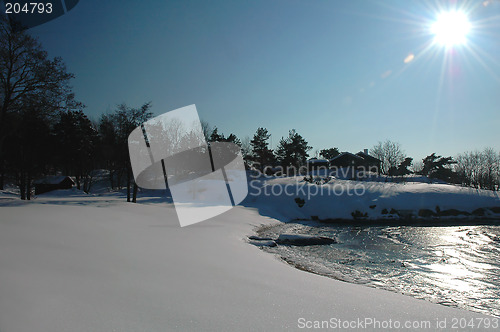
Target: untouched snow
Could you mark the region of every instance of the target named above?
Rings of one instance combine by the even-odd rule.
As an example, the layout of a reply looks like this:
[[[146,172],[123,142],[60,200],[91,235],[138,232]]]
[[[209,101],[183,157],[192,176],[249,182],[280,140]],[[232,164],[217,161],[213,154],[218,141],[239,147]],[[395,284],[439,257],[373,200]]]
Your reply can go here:
[[[413,182],[407,183],[399,183],[343,180],[339,179],[331,179],[326,182],[319,177],[314,178],[319,184],[304,181],[304,176],[294,177],[273,178],[267,180],[263,178],[255,179],[249,185],[249,195],[243,205],[258,208],[261,214],[285,221],[296,219],[309,219],[313,216],[323,219],[353,219],[351,213],[357,211],[368,214],[368,219],[375,219],[395,217],[382,213],[384,209],[389,210],[412,211],[415,217],[420,209],[427,209],[435,211],[438,206],[441,211],[450,209],[471,212],[478,208],[500,207],[499,193],[488,190],[483,190],[447,184],[433,184]],[[297,203],[296,198],[303,199],[304,203],[301,208]]]
[[[401,321],[430,321],[434,331],[436,319],[447,320],[449,329],[453,318],[481,318],[485,316],[423,301],[390,292],[342,282],[301,271],[280,262],[274,257],[245,242],[255,226],[277,222],[261,216],[255,210],[239,207],[210,220],[184,228],[180,228],[172,204],[131,204],[114,194],[100,197],[80,195],[75,190],[39,196],[35,201],[0,200],[0,331],[157,331],[178,330],[201,331],[261,331],[289,328],[297,331],[299,317],[309,321],[335,318],[354,321],[367,319]],[[143,201],[161,201],[150,198]]]

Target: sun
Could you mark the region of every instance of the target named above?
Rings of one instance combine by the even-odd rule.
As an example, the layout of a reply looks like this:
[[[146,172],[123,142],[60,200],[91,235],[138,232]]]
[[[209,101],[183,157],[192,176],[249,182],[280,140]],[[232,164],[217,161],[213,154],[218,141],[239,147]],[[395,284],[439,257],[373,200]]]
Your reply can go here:
[[[458,45],[464,45],[467,41],[467,36],[471,28],[471,25],[465,13],[461,11],[451,11],[447,12],[444,12],[438,15],[437,20],[431,25],[431,31],[435,36],[435,43],[448,47]]]

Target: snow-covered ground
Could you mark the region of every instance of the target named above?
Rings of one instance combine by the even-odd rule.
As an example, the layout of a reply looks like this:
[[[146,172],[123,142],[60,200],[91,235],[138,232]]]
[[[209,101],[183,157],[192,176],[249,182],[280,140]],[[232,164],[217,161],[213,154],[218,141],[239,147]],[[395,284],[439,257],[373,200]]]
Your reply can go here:
[[[98,196],[87,195],[71,190],[41,195],[33,201],[25,202],[5,196],[0,201],[0,331],[157,331],[178,330],[201,331],[243,331],[296,329],[318,321],[343,322],[372,331],[373,325],[355,325],[369,322],[381,324],[410,323],[418,330],[427,321],[431,323],[429,330],[437,330],[436,321],[445,321],[449,330],[454,319],[477,319],[476,323],[485,316],[419,300],[398,294],[334,280],[299,270],[280,262],[274,257],[245,242],[256,226],[278,222],[260,215],[256,209],[240,207],[207,221],[184,228],[180,228],[172,204],[160,203],[163,199],[152,197],[142,199],[143,204],[125,203],[123,197],[117,194]]]
[[[419,182],[398,183],[371,181],[358,181],[337,179],[313,178],[313,183],[304,180],[304,176],[297,177],[255,178],[250,183],[249,195],[243,204],[246,206],[257,207],[261,214],[285,221],[296,219],[309,219],[317,217],[319,219],[353,219],[352,213],[358,211],[360,216],[366,214],[366,219],[396,219],[401,217],[395,213],[391,214],[391,209],[406,215],[412,214],[415,219],[419,219],[419,211],[425,209],[435,212],[454,209],[462,212],[470,213],[479,208],[489,208],[500,209],[500,201],[499,192],[469,188],[456,185],[437,183],[432,184]],[[470,215],[450,216],[454,218],[475,219],[478,215]],[[495,216],[500,218],[500,214],[496,214],[486,211],[486,215]]]

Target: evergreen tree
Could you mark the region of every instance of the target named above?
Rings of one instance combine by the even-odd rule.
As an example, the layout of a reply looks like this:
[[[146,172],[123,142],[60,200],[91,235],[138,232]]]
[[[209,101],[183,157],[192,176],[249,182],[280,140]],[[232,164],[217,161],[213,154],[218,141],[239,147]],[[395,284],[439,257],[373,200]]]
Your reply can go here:
[[[391,176],[402,176],[406,175],[411,174],[411,172],[408,168],[411,166],[413,159],[414,158],[406,157],[401,163],[398,167],[391,166],[388,171],[388,175]]]
[[[218,133],[218,129],[219,128],[215,127],[212,132],[209,138],[209,142],[223,142],[226,140],[224,136],[224,134],[220,134]]]
[[[228,142],[233,143],[241,147],[242,144],[241,141],[235,134],[231,133],[225,140],[225,142]]]
[[[442,157],[433,153],[423,159],[423,168],[421,172],[422,175],[432,178],[440,179],[449,182],[454,178],[454,173],[450,166],[456,163],[451,157]]]
[[[301,135],[296,132],[294,128],[289,133],[288,137],[281,139],[278,146],[276,153],[277,160],[281,164],[283,168],[287,168],[291,166],[297,169],[304,165],[305,165],[309,150],[312,149]]]
[[[96,147],[98,139],[98,134],[92,123],[82,111],[69,111],[61,113],[59,122],[54,127],[54,136],[56,140],[57,159],[60,165],[64,167],[65,174],[70,175],[75,175],[77,188],[89,193],[92,180],[92,172],[95,166],[94,161]]]
[[[264,167],[274,165],[275,161],[273,151],[269,147],[269,143],[268,141],[271,136],[266,128],[258,128],[251,141],[250,142],[250,146],[251,150],[249,159],[257,164],[258,168],[262,171],[264,170]]]
[[[341,154],[340,153],[338,149],[339,148],[330,148],[328,149],[323,149],[320,151],[320,155],[326,159],[329,160]]]

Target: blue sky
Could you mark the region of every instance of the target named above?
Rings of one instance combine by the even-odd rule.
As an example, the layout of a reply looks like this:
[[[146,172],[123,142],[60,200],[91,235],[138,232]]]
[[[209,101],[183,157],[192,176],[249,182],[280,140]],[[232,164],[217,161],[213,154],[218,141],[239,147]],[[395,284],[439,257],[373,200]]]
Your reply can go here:
[[[500,150],[500,66],[495,60],[500,52],[500,3],[492,2],[485,6],[482,1],[348,1],[324,0],[296,1],[104,1],[82,0],[73,10],[58,19],[30,30],[40,40],[51,56],[61,56],[76,77],[73,84],[78,99],[87,105],[86,113],[95,118],[123,102],[135,107],[152,100],[154,113],[159,114],[195,103],[200,116],[226,134],[233,132],[240,137],[251,136],[258,127],[267,127],[272,134],[273,146],[294,127],[316,149],[337,147],[342,151],[356,152],[387,139],[398,141],[409,156],[419,159],[433,152],[448,155],[487,146]],[[456,6],[466,11],[473,26],[466,45],[448,48],[437,45],[428,47],[434,38],[429,27],[440,11]],[[411,53],[415,59],[407,64],[403,60]]]

